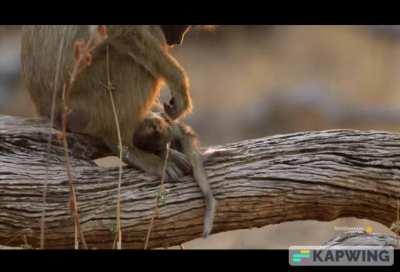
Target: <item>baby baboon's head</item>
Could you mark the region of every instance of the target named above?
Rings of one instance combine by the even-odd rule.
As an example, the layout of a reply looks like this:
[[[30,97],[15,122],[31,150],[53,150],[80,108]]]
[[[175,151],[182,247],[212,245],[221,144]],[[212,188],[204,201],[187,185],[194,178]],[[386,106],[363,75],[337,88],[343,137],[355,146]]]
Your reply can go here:
[[[147,117],[144,120],[137,128],[133,137],[133,144],[137,147],[141,149],[152,153],[159,154],[166,149],[166,144],[172,140],[172,136],[170,130],[170,123],[166,119],[161,116],[157,114],[152,113]]]

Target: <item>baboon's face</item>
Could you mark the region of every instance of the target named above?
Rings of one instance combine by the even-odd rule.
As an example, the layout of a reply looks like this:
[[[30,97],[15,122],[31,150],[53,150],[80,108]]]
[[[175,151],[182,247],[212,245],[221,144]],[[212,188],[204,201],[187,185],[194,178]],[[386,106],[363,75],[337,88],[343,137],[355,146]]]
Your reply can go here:
[[[165,36],[168,45],[172,46],[181,44],[185,35],[189,30],[191,26],[189,25],[161,25],[161,28]]]

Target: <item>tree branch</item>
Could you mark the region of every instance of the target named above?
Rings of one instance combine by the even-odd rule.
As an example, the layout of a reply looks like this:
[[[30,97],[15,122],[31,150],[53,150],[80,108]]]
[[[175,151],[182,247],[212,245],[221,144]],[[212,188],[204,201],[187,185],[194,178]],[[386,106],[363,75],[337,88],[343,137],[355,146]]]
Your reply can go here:
[[[400,249],[400,238],[393,236],[385,234],[373,233],[368,233],[364,231],[351,231],[349,232],[345,232],[334,238],[324,244],[328,248],[338,246],[366,246],[371,247],[369,246],[383,247],[390,246],[396,249]]]
[[[311,220],[330,221],[340,217],[353,217],[369,219],[390,226],[397,218],[397,201],[400,197],[400,134],[374,131],[333,130],[317,132],[303,132],[238,142],[214,147],[216,151],[210,154],[205,163],[207,174],[218,202],[214,233],[231,230],[258,227],[292,220]],[[43,182],[46,177],[46,150],[49,131],[56,137],[57,131],[49,129],[46,121],[3,116],[0,120],[0,244],[7,246],[19,246],[26,240],[35,248],[39,245]],[[77,135],[68,135],[71,152],[71,162],[76,182],[76,188],[83,232],[90,248],[112,248],[114,239],[118,177],[118,168],[102,168],[97,166],[92,160],[110,153],[98,140]],[[168,247],[201,237],[204,203],[200,191],[192,177],[188,176],[179,180],[165,183],[167,193],[166,202],[160,209],[160,217],[154,221],[149,247]],[[124,248],[143,248],[147,230],[153,211],[154,200],[158,191],[160,179],[125,166],[121,188],[121,219]],[[74,238],[73,224],[68,206],[69,196],[68,180],[65,173],[62,143],[55,140],[51,152],[46,213],[46,245],[50,248],[73,248]]]

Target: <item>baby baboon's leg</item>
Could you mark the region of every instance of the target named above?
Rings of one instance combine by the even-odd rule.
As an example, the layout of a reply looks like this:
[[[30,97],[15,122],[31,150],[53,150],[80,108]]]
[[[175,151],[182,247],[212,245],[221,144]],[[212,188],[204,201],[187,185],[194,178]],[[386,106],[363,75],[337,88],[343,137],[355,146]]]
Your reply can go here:
[[[192,165],[184,154],[172,148],[170,148],[169,151],[169,160],[179,167],[179,168],[183,173],[184,175],[188,174],[192,174]]]
[[[159,176],[162,176],[165,162],[163,158],[151,153],[147,152],[135,147],[131,147],[125,152],[124,156],[125,160],[131,164],[141,169],[146,172]],[[169,179],[175,180],[184,175],[183,171],[180,168],[174,161],[168,159],[166,170],[166,177]]]
[[[129,165],[136,167],[150,174],[156,175],[161,177],[163,174],[164,164],[164,160],[158,156],[154,154],[140,149],[136,147],[124,147],[122,153],[122,160]],[[180,168],[174,161],[168,160],[166,170],[166,177],[169,179],[173,179],[175,180],[182,176],[183,176],[183,172]],[[119,149],[117,145],[113,144],[107,144],[114,154],[119,154]]]
[[[197,144],[197,138],[196,136],[189,127],[182,124],[180,124],[180,130],[181,134],[180,141],[183,151],[189,160],[193,168],[193,172],[194,178],[198,184],[203,194],[205,199],[206,209],[204,219],[204,224],[203,237],[207,237],[212,231],[215,214],[217,203],[214,197],[209,183],[206,174],[203,164],[202,157]]]

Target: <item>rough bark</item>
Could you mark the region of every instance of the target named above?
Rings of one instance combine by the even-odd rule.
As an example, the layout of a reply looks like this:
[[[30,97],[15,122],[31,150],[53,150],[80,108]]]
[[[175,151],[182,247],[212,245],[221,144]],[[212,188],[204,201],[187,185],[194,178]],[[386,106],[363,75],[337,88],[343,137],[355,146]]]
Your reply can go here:
[[[219,204],[213,233],[231,230],[258,227],[293,220],[312,220],[330,221],[340,217],[353,217],[369,219],[390,227],[397,217],[397,207],[400,196],[400,134],[377,131],[332,130],[316,132],[303,132],[244,141],[213,147],[214,151],[205,162],[207,174]],[[48,178],[48,187],[46,211],[46,247],[51,248],[72,248],[74,243],[74,229],[68,205],[69,189],[65,170],[62,144],[56,139],[57,131],[49,129],[46,121],[2,116],[0,120],[0,244],[7,246],[20,246],[25,238],[31,246],[37,247],[39,242],[43,183]],[[93,159],[106,155],[108,151],[97,140],[77,135],[68,135],[71,149],[71,157],[82,226],[89,248],[111,248],[115,237],[114,233],[118,174],[118,169],[97,167]],[[150,247],[168,247],[197,238],[201,235],[204,204],[202,196],[192,177],[188,176],[166,184],[167,195],[165,204],[160,208],[160,215],[155,221],[150,240]],[[155,198],[159,188],[160,179],[125,166],[121,190],[123,238],[123,248],[143,248],[147,229],[154,210]],[[55,138],[47,163],[47,140],[50,132]]]
[[[400,249],[400,238],[393,236],[384,234],[374,233],[370,233],[359,231],[354,231],[350,232],[346,232],[334,238],[329,241],[323,245],[328,248],[338,246],[370,246],[383,247],[390,246],[396,249]]]

